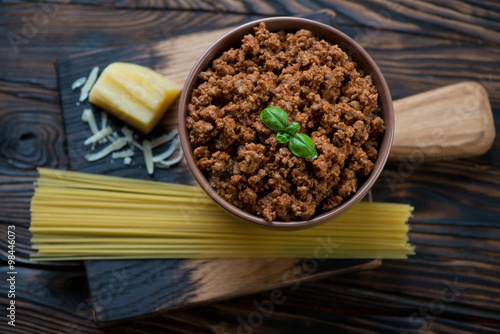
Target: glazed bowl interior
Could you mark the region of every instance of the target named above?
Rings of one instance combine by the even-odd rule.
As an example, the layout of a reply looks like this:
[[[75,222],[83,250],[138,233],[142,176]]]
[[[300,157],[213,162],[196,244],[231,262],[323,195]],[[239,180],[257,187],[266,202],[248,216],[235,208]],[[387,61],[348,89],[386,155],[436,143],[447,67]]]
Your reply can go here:
[[[352,39],[340,31],[329,26],[312,20],[289,17],[274,17],[250,22],[239,27],[224,35],[208,48],[196,63],[187,78],[180,97],[179,112],[178,116],[180,139],[187,163],[196,180],[204,190],[216,203],[235,216],[249,222],[263,226],[287,229],[296,229],[310,227],[323,223],[336,217],[345,212],[365,196],[380,175],[387,160],[392,142],[394,130],[394,116],[392,100],[387,84],[379,68],[367,52]],[[281,221],[274,221],[270,222],[259,216],[247,212],[231,204],[225,200],[213,189],[204,175],[196,165],[186,125],[187,107],[190,102],[192,91],[199,85],[198,74],[209,67],[213,60],[232,47],[240,47],[243,36],[253,33],[253,29],[261,22],[265,22],[267,29],[272,32],[276,32],[280,30],[293,33],[301,29],[306,29],[312,32],[315,36],[332,44],[336,44],[354,60],[360,69],[371,76],[379,95],[379,105],[385,125],[385,131],[379,147],[378,155],[373,170],[366,180],[360,185],[355,194],[351,196],[339,206],[326,212],[318,214],[307,220]]]

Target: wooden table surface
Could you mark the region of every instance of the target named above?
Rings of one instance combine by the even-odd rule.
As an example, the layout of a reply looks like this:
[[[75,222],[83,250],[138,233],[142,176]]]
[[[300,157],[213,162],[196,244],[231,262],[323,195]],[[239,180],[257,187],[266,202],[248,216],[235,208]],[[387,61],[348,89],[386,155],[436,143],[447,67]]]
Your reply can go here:
[[[15,327],[9,325],[5,309],[10,304],[8,267],[2,263],[0,333],[371,333],[500,333],[500,139],[498,135],[490,152],[476,158],[444,162],[400,161],[389,164],[373,190],[374,200],[409,203],[415,206],[415,214],[411,221],[410,241],[416,246],[416,255],[405,261],[384,261],[379,268],[332,277],[285,290],[284,302],[269,304],[270,293],[266,292],[101,328],[93,320],[83,263],[36,264],[29,261],[29,207],[37,166],[66,169],[69,163],[66,153],[54,59],[78,53],[145,42],[157,42],[171,36],[232,26],[261,17],[284,15],[301,15],[327,9],[336,13],[337,27],[361,43],[380,66],[396,99],[446,85],[471,80],[482,84],[488,91],[497,129],[500,125],[500,6],[496,0],[443,0],[436,3],[408,0],[390,1],[274,0],[231,0],[215,1],[61,0],[31,1],[5,0],[0,3],[0,187],[1,256],[4,261],[8,255],[7,238],[9,226],[16,226]]]

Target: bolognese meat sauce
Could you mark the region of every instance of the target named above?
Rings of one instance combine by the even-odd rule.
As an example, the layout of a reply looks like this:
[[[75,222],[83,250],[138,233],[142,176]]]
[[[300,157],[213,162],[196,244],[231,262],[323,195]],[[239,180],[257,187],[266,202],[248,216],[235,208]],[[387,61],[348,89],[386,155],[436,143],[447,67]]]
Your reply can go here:
[[[370,76],[363,73],[344,51],[337,46],[316,38],[309,30],[300,30],[295,33],[270,32],[262,22],[253,32],[243,38],[241,47],[227,50],[199,75],[199,85],[193,91],[188,109],[187,127],[196,162],[219,195],[232,204],[246,211],[264,217],[267,221],[278,220],[285,221],[307,219],[316,214],[337,207],[356,191],[373,169],[384,128],[378,104],[378,92]],[[278,143],[275,132],[265,126],[259,116],[261,110],[270,105],[279,107],[287,113],[289,121],[300,123],[300,132],[310,135],[316,146],[319,156],[315,159],[304,159],[292,154],[286,145]]]

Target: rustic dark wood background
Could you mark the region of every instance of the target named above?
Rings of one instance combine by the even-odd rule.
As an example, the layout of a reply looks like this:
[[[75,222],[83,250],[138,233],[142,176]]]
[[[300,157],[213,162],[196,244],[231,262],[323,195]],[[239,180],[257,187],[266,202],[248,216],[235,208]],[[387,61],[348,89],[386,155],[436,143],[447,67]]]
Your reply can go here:
[[[483,84],[489,93],[497,130],[500,126],[500,6],[497,1],[445,0],[430,3],[410,0],[388,1],[264,1],[256,0],[190,1],[80,0],[25,1],[7,0],[0,3],[0,232],[2,261],[7,258],[7,226],[16,225],[16,327],[8,326],[4,307],[8,304],[5,261],[2,266],[0,333],[335,333],[339,332],[366,333],[496,333],[500,332],[500,137],[496,139],[492,150],[478,158],[446,162],[402,161],[390,164],[374,189],[375,200],[411,203],[417,209],[411,223],[410,241],[417,247],[417,255],[406,261],[385,261],[378,269],[337,276],[283,290],[285,301],[263,309],[272,296],[267,292],[111,326],[104,329],[98,327],[92,317],[84,267],[81,263],[37,264],[29,262],[29,204],[38,166],[66,169],[68,164],[54,60],[78,53],[138,43],[161,41],[170,36],[231,26],[261,17],[281,15],[301,15],[328,8],[336,13],[337,27],[359,41],[376,60],[385,75],[395,99],[460,81],[472,80]],[[121,290],[110,286],[110,298]],[[126,289],[126,276],[121,288]]]

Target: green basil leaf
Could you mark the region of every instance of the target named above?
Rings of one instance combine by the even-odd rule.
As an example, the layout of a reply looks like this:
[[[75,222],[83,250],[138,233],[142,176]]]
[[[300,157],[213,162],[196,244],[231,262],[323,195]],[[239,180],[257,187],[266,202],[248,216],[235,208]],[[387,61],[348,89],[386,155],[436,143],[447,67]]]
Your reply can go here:
[[[285,130],[288,124],[288,118],[286,112],[279,108],[274,106],[269,106],[264,109],[260,112],[260,117],[264,124],[272,130],[277,131],[281,131]]]
[[[285,130],[285,132],[291,136],[295,135],[297,133],[300,128],[300,124],[296,122],[292,122],[294,123],[289,124]]]
[[[282,144],[287,143],[290,139],[291,135],[285,132],[278,132],[276,136],[278,142]]]
[[[311,138],[307,135],[302,133],[298,133],[291,137],[289,144],[289,148],[292,153],[300,157],[309,159],[313,159],[317,158],[318,154],[314,143]]]

